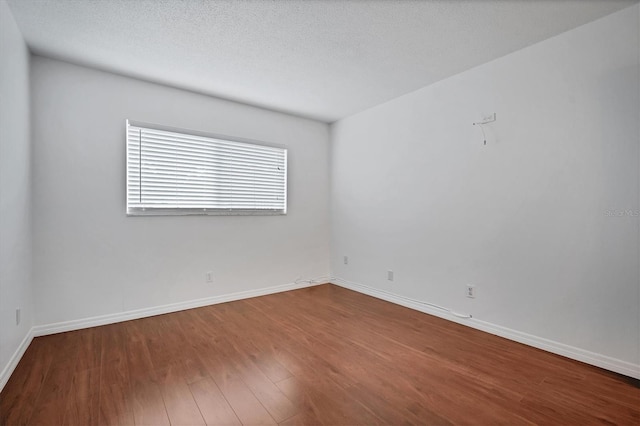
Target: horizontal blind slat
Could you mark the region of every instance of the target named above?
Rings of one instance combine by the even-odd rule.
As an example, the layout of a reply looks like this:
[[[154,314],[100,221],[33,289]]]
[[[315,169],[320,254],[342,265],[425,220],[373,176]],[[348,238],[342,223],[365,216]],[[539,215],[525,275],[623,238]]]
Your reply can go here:
[[[222,152],[233,153],[234,155],[261,158],[280,158],[279,153],[272,150],[256,149],[236,149],[233,147],[213,143],[211,144],[196,144],[186,141],[187,142],[165,139],[155,138],[144,136],[140,139],[136,135],[133,139],[133,143],[138,146],[141,142],[142,146],[155,147],[169,147],[184,151],[205,153],[216,152]]]
[[[139,127],[137,131],[130,132],[136,139],[141,131],[142,133],[140,136],[160,140],[175,141],[176,144],[181,143],[187,143],[192,146],[219,146],[225,148],[233,148],[239,152],[244,151],[248,151],[273,152],[278,153],[283,149],[268,146],[228,140],[218,138],[214,138],[191,135],[180,133],[162,131]]]
[[[151,152],[154,151],[166,151],[193,156],[198,156],[207,158],[216,157],[226,157],[242,159],[259,162],[274,162],[279,161],[282,157],[275,155],[263,155],[262,153],[252,152],[241,152],[230,150],[216,148],[207,150],[203,149],[183,148],[179,146],[175,146],[170,143],[161,144],[151,143],[143,139],[142,142],[135,151]]]
[[[216,183],[235,182],[235,181],[247,183],[262,182],[275,184],[276,183],[282,182],[281,176],[269,175],[253,175],[229,173],[181,173],[178,171],[165,171],[161,173],[160,171],[151,171],[143,169],[144,180],[161,181],[171,181],[188,180],[190,181],[215,184]],[[136,178],[134,173],[131,178]]]
[[[262,191],[282,191],[283,187],[283,184],[267,182],[246,182],[220,183],[196,182],[189,180],[181,180],[177,181],[171,180],[156,180],[146,179],[142,185],[143,187],[156,188],[160,188],[164,187],[171,188],[187,188],[197,190],[201,190],[233,187],[248,190],[252,190],[257,187]],[[140,183],[139,179],[131,179],[131,182],[136,182],[136,186],[140,187]],[[138,191],[139,187],[134,189]]]

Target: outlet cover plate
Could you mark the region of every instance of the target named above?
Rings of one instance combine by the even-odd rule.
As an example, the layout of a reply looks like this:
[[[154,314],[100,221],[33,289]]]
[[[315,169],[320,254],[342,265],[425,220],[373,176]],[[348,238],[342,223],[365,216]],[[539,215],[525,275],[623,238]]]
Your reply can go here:
[[[476,287],[473,285],[467,285],[466,290],[466,297],[471,298],[475,298],[476,296]]]

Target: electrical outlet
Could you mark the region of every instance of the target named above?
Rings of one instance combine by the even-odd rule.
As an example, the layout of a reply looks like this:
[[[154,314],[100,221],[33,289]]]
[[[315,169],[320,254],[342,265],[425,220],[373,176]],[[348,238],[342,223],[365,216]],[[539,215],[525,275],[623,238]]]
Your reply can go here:
[[[392,270],[388,270],[387,273],[387,280],[392,281],[394,281],[394,272]]]
[[[213,275],[212,271],[208,271],[207,273],[206,271],[206,282],[209,283],[213,283]]]
[[[348,260],[349,262],[348,256],[344,256],[343,259],[343,263],[346,265],[348,265]]]
[[[476,296],[476,287],[473,285],[467,285],[466,290],[466,297],[471,298],[475,298]]]
[[[16,308],[15,315],[16,325],[19,325],[21,320],[21,308]]]

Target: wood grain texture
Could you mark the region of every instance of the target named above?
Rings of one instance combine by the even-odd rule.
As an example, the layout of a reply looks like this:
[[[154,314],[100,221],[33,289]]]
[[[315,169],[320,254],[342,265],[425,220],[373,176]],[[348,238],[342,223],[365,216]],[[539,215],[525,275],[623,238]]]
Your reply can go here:
[[[200,409],[202,415],[208,425],[234,426],[242,424],[235,413],[214,381],[207,377],[190,385],[190,389]]]
[[[640,424],[640,392],[638,381],[329,284],[310,288],[34,339],[0,396],[0,425],[64,424],[69,425],[234,425],[455,424],[551,424]]]

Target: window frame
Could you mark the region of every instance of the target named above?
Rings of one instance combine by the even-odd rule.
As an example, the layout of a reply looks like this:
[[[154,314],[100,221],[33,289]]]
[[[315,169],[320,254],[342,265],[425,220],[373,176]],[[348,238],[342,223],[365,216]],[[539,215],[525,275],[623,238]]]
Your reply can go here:
[[[285,145],[220,134],[155,124],[135,120],[125,119],[125,212],[128,217],[147,216],[282,216],[287,214],[288,206],[288,149]],[[166,208],[161,207],[141,208],[130,208],[129,203],[129,126],[144,128],[152,130],[171,132],[190,136],[217,139],[224,141],[274,148],[283,150],[285,168],[284,175],[284,209],[260,209],[216,208],[174,207]]]

